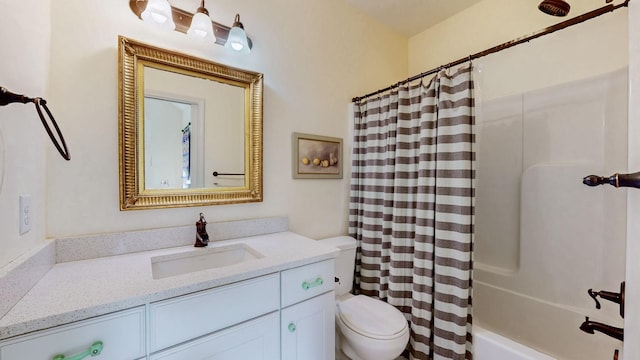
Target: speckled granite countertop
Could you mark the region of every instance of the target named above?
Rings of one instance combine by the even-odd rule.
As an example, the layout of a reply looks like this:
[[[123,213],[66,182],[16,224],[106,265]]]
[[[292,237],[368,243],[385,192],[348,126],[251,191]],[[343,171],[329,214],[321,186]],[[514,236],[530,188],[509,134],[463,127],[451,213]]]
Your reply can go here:
[[[264,257],[232,265],[154,280],[152,276],[151,257],[192,250],[191,245],[59,263],[54,266],[0,320],[0,339],[6,338],[109,313],[185,294],[252,278],[309,263],[337,257],[338,250],[292,232],[280,232],[231,240],[217,241],[209,247],[243,242],[261,253]]]

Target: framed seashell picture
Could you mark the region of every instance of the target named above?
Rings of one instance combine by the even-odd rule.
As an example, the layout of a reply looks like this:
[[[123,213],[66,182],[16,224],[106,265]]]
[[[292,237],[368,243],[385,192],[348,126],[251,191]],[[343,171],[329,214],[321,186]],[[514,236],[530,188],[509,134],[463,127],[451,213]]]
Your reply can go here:
[[[294,132],[292,135],[292,177],[295,179],[341,179],[343,176],[342,166],[343,140],[340,138],[316,135],[306,134]]]

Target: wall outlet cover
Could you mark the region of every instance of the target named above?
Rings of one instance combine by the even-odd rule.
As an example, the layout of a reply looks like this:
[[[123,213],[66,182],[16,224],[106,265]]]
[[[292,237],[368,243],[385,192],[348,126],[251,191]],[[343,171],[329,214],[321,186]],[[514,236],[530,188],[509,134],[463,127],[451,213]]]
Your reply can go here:
[[[19,199],[20,207],[19,205],[20,216],[19,214],[20,224],[20,235],[24,234],[30,231],[31,229],[33,218],[32,214],[31,201],[31,195],[21,195]]]

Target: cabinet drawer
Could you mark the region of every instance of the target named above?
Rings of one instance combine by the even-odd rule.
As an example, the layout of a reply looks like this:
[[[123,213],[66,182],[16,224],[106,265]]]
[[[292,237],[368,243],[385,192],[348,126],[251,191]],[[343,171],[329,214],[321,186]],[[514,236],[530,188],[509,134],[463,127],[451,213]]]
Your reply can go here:
[[[151,304],[149,312],[150,340],[150,351],[154,352],[168,347],[268,313],[278,309],[280,289],[278,275],[273,274],[180,297]]]
[[[285,307],[326,292],[334,290],[334,259],[324,261],[315,263],[284,271],[281,273],[282,301],[281,307]]]
[[[57,355],[64,355],[68,357],[82,353],[88,350],[94,342],[101,341],[103,345],[102,351],[96,356],[90,359],[119,360],[132,360],[146,356],[145,345],[145,315],[144,307],[137,308],[70,324],[39,332],[7,341],[0,344],[0,360],[14,360],[39,359],[48,360],[52,359]]]
[[[149,360],[173,360],[196,359],[231,359],[270,360],[279,360],[280,356],[279,337],[279,313],[275,312],[232,327],[152,355]]]

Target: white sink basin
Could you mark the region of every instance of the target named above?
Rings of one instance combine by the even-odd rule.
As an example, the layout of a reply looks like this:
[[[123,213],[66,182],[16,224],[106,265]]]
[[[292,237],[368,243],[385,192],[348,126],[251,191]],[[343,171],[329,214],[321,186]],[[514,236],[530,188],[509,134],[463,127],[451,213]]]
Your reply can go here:
[[[204,248],[195,248],[192,250],[165,255],[156,256],[151,258],[152,272],[153,279],[159,279],[204,270],[224,267],[264,257],[264,256],[249,246],[243,243],[208,247]]]

